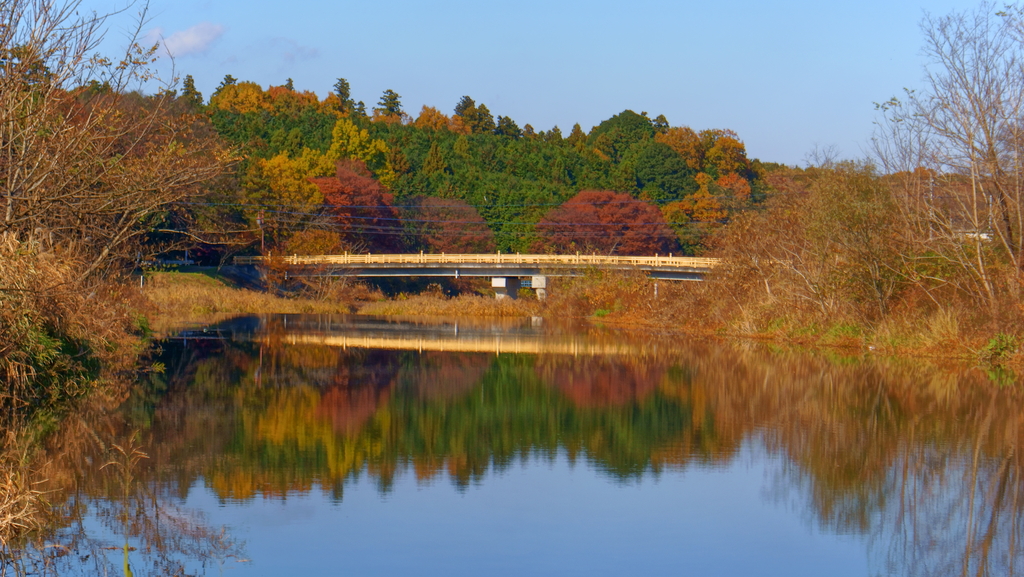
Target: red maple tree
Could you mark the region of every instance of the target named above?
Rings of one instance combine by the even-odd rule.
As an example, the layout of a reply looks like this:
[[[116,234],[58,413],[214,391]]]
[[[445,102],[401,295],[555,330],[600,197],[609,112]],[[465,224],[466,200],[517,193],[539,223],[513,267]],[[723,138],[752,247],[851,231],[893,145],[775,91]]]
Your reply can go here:
[[[433,253],[489,253],[495,250],[494,234],[476,209],[462,200],[432,197],[418,197],[411,200],[412,207],[408,210],[410,227],[418,245],[425,251]]]
[[[548,212],[535,227],[540,240],[534,248],[539,251],[550,250],[561,252],[597,252],[602,254],[643,255],[664,254],[678,250],[676,236],[657,207],[626,194],[609,191],[582,191],[558,207]]]
[[[402,230],[398,213],[393,206],[393,197],[373,176],[361,161],[343,160],[337,163],[335,177],[319,177],[310,179],[319,189],[335,218],[339,235],[351,246],[363,246],[370,252],[396,253],[403,251]]]

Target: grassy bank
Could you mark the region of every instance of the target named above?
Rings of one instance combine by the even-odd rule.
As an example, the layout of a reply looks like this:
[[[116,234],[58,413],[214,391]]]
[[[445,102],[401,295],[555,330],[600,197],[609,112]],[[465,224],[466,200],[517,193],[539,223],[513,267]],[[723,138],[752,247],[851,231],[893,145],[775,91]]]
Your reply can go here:
[[[147,274],[141,291],[144,298],[145,313],[153,329],[158,332],[179,326],[184,322],[193,323],[209,322],[228,315],[268,313],[297,314],[341,314],[353,312],[360,296],[365,296],[365,291],[353,291],[346,296],[329,295],[318,298],[312,298],[298,294],[277,294],[266,291],[247,289],[212,270],[199,272],[159,272]]]
[[[604,324],[647,331],[667,331],[698,335],[759,340],[810,348],[833,347],[857,349],[878,354],[968,359],[984,365],[1024,366],[1021,344],[1023,340],[1014,317],[995,319],[974,307],[953,300],[940,304],[910,294],[885,317],[878,319],[852,314],[825,315],[813,307],[750,297],[750,287],[741,285],[727,273],[710,275],[705,282],[652,281],[641,274],[594,272],[582,277],[554,279],[540,315],[586,319]]]
[[[395,316],[433,316],[522,317],[539,315],[543,307],[535,300],[497,300],[492,297],[468,294],[449,298],[438,292],[419,295],[402,294],[387,300],[382,294],[357,283],[337,286],[325,291],[309,291],[304,287],[295,291],[275,293],[243,287],[213,270],[196,272],[160,272],[147,274],[142,290],[145,313],[151,327],[158,332],[181,326],[183,322],[193,324],[213,321],[228,315],[269,313],[288,314],[341,314],[352,313]]]
[[[438,291],[417,295],[401,295],[388,299],[358,283],[332,292],[329,297],[304,297],[299,294],[277,295],[241,287],[212,272],[196,273],[167,272],[151,274],[143,291],[151,324],[158,331],[181,325],[184,319],[193,323],[209,322],[231,314],[282,313],[335,314],[346,313],[393,316],[484,317],[520,317],[541,316],[553,319],[581,320],[637,330],[762,340],[803,347],[839,347],[895,355],[974,359],[983,364],[1019,364],[1024,358],[1020,353],[1020,336],[1013,332],[1012,323],[993,324],[963,305],[927,306],[910,301],[880,320],[860,318],[854,315],[822,315],[812,307],[784,306],[751,298],[726,274],[711,277],[705,282],[654,281],[639,273],[593,271],[581,277],[551,279],[549,297],[544,303],[533,299],[497,300],[488,296],[466,294],[449,298]]]

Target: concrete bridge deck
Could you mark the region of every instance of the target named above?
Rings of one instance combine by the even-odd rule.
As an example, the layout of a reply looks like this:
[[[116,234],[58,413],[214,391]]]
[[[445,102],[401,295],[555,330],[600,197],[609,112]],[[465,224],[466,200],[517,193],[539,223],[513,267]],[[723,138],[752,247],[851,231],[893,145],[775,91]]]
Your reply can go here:
[[[369,277],[419,276],[430,277],[493,277],[577,276],[587,269],[620,270],[637,270],[647,273],[651,278],[671,280],[701,280],[705,274],[719,264],[719,259],[691,257],[665,256],[548,255],[538,254],[421,254],[360,254],[265,257],[235,257],[235,265],[266,265],[285,266],[292,275],[327,275]]]
[[[360,254],[264,257],[235,257],[235,265],[269,265],[286,268],[286,275],[295,276],[411,277],[490,277],[497,298],[516,298],[524,277],[530,278],[530,287],[536,290],[538,298],[544,299],[547,292],[547,276],[580,276],[588,269],[640,271],[654,279],[699,281],[719,263],[718,259],[692,257],[656,256],[645,257],[635,256],[513,254],[421,254]]]

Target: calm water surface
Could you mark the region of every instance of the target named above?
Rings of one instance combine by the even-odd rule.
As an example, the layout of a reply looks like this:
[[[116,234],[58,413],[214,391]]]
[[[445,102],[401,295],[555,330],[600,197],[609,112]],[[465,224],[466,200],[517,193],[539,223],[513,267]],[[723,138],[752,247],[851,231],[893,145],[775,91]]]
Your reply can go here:
[[[921,363],[791,353],[671,338],[626,338],[605,331],[564,331],[531,322],[421,322],[353,317],[287,316],[237,319],[166,342],[155,360],[166,370],[149,374],[129,396],[63,426],[53,437],[51,482],[60,530],[42,543],[25,546],[3,570],[65,575],[117,574],[300,575],[1012,575],[1018,572],[1024,493],[1019,452],[1024,394],[1007,374]]]

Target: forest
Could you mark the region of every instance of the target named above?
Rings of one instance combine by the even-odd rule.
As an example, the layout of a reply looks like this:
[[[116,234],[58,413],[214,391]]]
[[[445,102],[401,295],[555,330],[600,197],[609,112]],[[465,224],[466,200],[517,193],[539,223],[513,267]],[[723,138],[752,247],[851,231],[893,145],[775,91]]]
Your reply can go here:
[[[586,132],[576,123],[565,137],[559,127],[539,131],[505,116],[494,117],[486,105],[464,95],[449,114],[425,105],[414,118],[403,109],[399,93],[387,89],[369,113],[364,103],[351,101],[349,82],[341,77],[326,97],[295,89],[291,81],[265,88],[227,75],[206,102],[189,75],[184,78],[181,91],[166,95],[204,121],[238,155],[231,174],[200,201],[179,205],[173,216],[188,227],[202,229],[211,243],[202,247],[216,256],[256,249],[257,236],[265,253],[314,254],[337,252],[587,252],[635,254],[698,253],[711,230],[726,222],[730,213],[756,206],[765,195],[764,173],[779,166],[748,159],[741,138],[731,130],[672,127],[662,114],[652,119],[647,112],[621,111]],[[232,222],[233,226],[221,233],[211,223]]]

